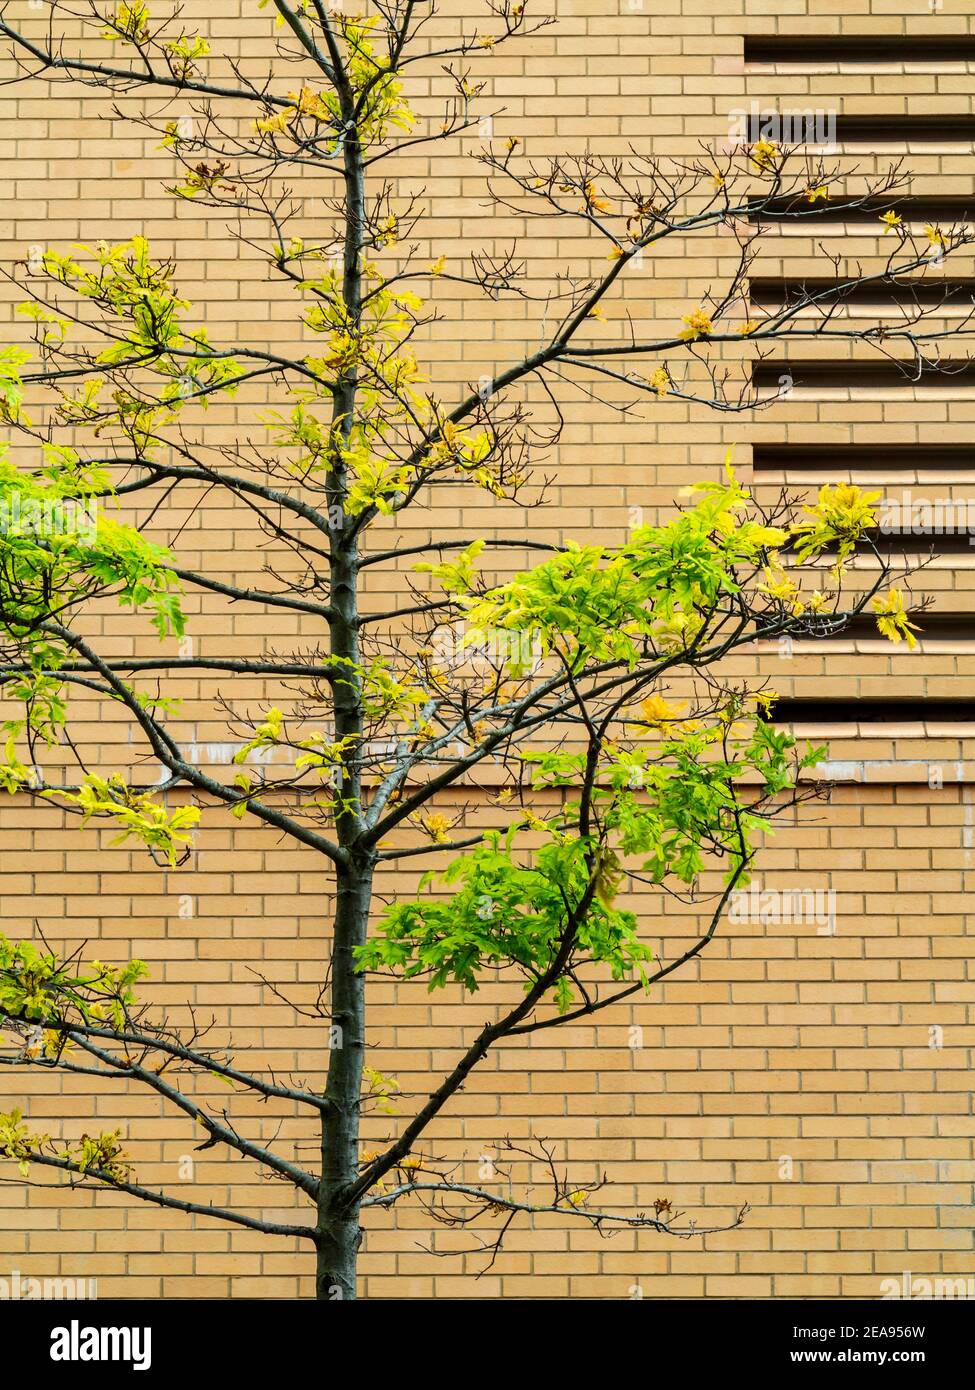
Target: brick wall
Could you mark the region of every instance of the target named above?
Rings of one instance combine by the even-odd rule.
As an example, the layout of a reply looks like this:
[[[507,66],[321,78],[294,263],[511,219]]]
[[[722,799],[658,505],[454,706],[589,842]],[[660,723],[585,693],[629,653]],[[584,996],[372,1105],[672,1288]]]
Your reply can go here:
[[[898,722],[862,724],[849,706],[839,726],[808,710],[799,732],[829,739],[834,791],[769,842],[756,876],[761,889],[807,895],[793,912],[753,910],[725,926],[702,960],[639,1001],[588,1024],[499,1049],[431,1132],[431,1148],[474,1169],[500,1140],[546,1139],[582,1182],[606,1173],[605,1204],[645,1208],[662,1195],[704,1224],[751,1206],[741,1229],[690,1243],[622,1232],[609,1242],[569,1219],[517,1225],[491,1271],[474,1281],[484,1261],[463,1253],[470,1236],[432,1225],[416,1206],[370,1221],[362,1267],[365,1293],[384,1296],[877,1297],[884,1277],[975,1274],[970,1213],[975,1125],[970,1094],[973,986],[966,899],[975,826],[970,723],[913,708]],[[498,136],[518,135],[529,154],[639,148],[680,158],[728,135],[730,113],[755,101],[866,116],[971,114],[975,64],[923,51],[931,36],[969,34],[967,17],[910,3],[625,3],[617,14],[583,0],[560,0],[557,25],[484,66]],[[153,967],[148,997],[184,1022],[188,1000],[244,1063],[321,1074],[325,1035],[261,985],[261,976],[302,1005],[314,1000],[327,947],[329,878],[313,855],[210,811],[189,865],[170,873],[45,809],[12,797],[0,804],[0,885],[4,931],[78,943],[111,960],[141,954]],[[970,495],[972,388],[963,384],[802,386],[787,401],[747,419],[668,402],[632,422],[573,398],[543,509],[506,508],[465,493],[451,508],[415,516],[404,544],[433,532],[622,536],[637,507],[649,517],[689,481],[715,471],[730,443],[758,490],[804,489],[841,476],[930,499]],[[213,334],[287,346],[296,336],[288,304],[253,256],[222,234],[219,218],[176,207],[159,189],[170,165],[136,129],[107,119],[100,95],[37,83],[0,89],[0,139],[5,157],[0,252],[6,265],[38,245],[144,234],[178,261],[180,287],[204,309]],[[284,1243],[112,1196],[1,1184],[0,1271],[97,1279],[101,1296],[291,1296],[310,1293],[311,1257]],[[865,640],[742,653],[732,669],[799,698],[969,697],[975,657],[971,612],[972,553],[957,546],[936,558],[915,583],[954,624],[909,656]],[[2,1109],[25,1094],[34,1124],[75,1138],[90,1124],[124,1127],[140,1181],[271,1212],[294,1205],[289,1192],[218,1149],[194,1152],[195,1134],[140,1091],[0,1072]],[[376,1066],[399,1079],[406,1113],[507,991],[490,984],[473,1000],[378,983],[372,992]],[[534,271],[584,265],[592,247],[486,213],[474,138],[439,158],[402,161],[401,174],[426,190],[432,255],[526,235]],[[445,391],[491,368],[538,333],[528,307],[502,313],[447,286],[439,291],[444,320],[423,351]],[[672,243],[648,264],[628,304],[658,323],[673,323],[735,260],[735,247],[719,236]],[[921,140],[843,149],[852,182],[904,155],[919,197],[974,197],[972,144],[930,129]],[[202,651],[242,655],[269,640],[281,649],[312,627],[210,598],[192,600],[190,630]],[[261,571],[247,516],[206,499],[180,540],[189,564],[212,555],[240,581]],[[823,54],[744,65],[744,35],[917,37],[917,59]],[[247,0],[192,1],[185,15],[245,59],[259,52],[270,21]],[[181,734],[202,764],[225,761],[227,735],[214,704],[218,687],[188,683]],[[812,237],[770,235],[755,273],[774,279],[826,273]],[[243,1122],[312,1159],[315,1135],[288,1111],[233,1102]],[[649,892],[637,903],[664,959],[674,957],[695,916]],[[92,704],[81,738],[87,755],[114,767],[132,761],[128,733]],[[827,248],[871,268],[885,251],[875,222],[830,227]],[[212,412],[211,440],[231,439],[262,403],[246,391],[232,410]],[[140,621],[110,615],[92,620],[116,653],[139,642]],[[435,76],[412,92],[420,108],[435,110],[444,86]],[[442,28],[478,11],[471,0],[445,5]],[[402,870],[382,883],[384,893],[409,892],[413,879]],[[183,503],[158,521],[163,536],[187,519]],[[395,1120],[371,1118],[369,1140],[381,1140]],[[472,803],[467,822],[484,824],[492,808]],[[238,686],[244,703],[263,692]]]

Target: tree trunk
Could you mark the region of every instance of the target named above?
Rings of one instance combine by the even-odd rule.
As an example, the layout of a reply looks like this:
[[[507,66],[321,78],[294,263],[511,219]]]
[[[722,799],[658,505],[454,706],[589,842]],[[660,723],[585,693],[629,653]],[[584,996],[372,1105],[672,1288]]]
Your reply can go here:
[[[330,1018],[332,1033],[325,1095],[330,1104],[322,1119],[322,1148],[317,1230],[316,1299],[329,1301],[355,1299],[357,1256],[361,1238],[357,1202],[350,1206],[344,1197],[359,1174],[359,1124],[365,1045],[365,981],[356,969],[355,948],[366,942],[375,863],[374,852],[360,849],[363,715],[359,655],[358,594],[359,567],[358,538],[353,519],[344,514],[348,496],[348,468],[342,453],[353,429],[358,381],[354,367],[341,375],[334,390],[332,427],[339,444],[332,456],[327,483],[328,505],[340,507],[341,519],[330,546],[330,653],[335,658],[350,663],[348,675],[333,685],[336,739],[352,739],[352,747],[341,756],[336,823],[337,838],[348,859],[336,869],[336,897],[331,958]],[[343,266],[343,297],[350,326],[358,325],[362,308],[361,255],[365,223],[364,174],[351,89],[343,82],[339,99],[347,129],[343,145],[345,192]]]
[[[354,860],[348,868],[339,871],[332,954],[331,1009],[332,1042],[325,1095],[331,1103],[322,1118],[322,1160],[318,1210],[316,1293],[317,1299],[351,1299],[356,1297],[356,1266],[359,1243],[358,1203],[349,1208],[342,1199],[359,1173],[359,1125],[363,1066],[365,1054],[365,992],[363,976],[355,969],[354,948],[366,940],[372,885],[373,864],[371,858]]]
[[[333,1224],[327,1233],[323,1233],[317,1247],[316,1280],[316,1299],[323,1301],[342,1301],[356,1297],[357,1281],[356,1267],[360,1235],[357,1212],[348,1219]]]

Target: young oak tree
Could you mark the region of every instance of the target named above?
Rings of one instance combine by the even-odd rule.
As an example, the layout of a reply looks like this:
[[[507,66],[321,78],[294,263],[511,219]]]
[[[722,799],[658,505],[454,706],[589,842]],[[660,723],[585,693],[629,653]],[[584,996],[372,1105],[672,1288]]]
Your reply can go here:
[[[473,489],[502,503],[533,499],[530,460],[556,446],[569,393],[636,413],[671,397],[734,414],[756,406],[750,363],[786,343],[855,341],[917,373],[939,367],[947,327],[928,294],[910,302],[910,287],[974,237],[967,227],[911,229],[896,212],[897,168],[852,192],[816,152],[783,149],[761,132],[751,147],[670,163],[640,152],[532,160],[513,137],[479,153],[496,208],[588,237],[595,274],[564,273],[542,286],[515,253],[422,257],[424,205],[396,158],[477,131],[476,104],[493,50],[549,24],[510,0],[488,0],[482,20],[459,38],[425,0],[387,0],[354,17],[317,0],[256,0],[267,19],[267,59],[239,61],[152,0],[49,0],[42,8],[4,4],[0,24],[17,76],[146,99],[129,117],[156,132],[178,167],[173,198],[221,211],[292,296],[303,345],[288,356],[198,327],[171,265],[137,236],[86,248],[49,248],[13,272],[26,331],[0,353],[0,409],[9,441],[0,460],[0,680],[9,715],[0,778],[6,790],[118,828],[163,866],[183,863],[202,809],[222,805],[318,855],[334,879],[330,948],[301,1066],[311,1081],[247,1072],[194,1024],[182,1030],[136,1000],[141,961],[112,966],[35,941],[0,941],[0,1013],[15,1042],[6,1063],[141,1083],[219,1143],[295,1189],[296,1221],[189,1201],[136,1180],[117,1131],[69,1142],[38,1133],[16,1108],[0,1117],[0,1150],[25,1178],[43,1167],[70,1181],[310,1243],[320,1299],[354,1298],[363,1211],[413,1199],[453,1226],[486,1220],[491,1257],[518,1213],[562,1213],[597,1228],[700,1234],[661,1198],[652,1212],[609,1210],[593,1201],[601,1182],[570,1183],[544,1141],[502,1151],[545,1164],[546,1190],[464,1179],[430,1148],[427,1130],[489,1053],[504,1041],[587,1018],[660,982],[706,949],[768,823],[814,790],[802,774],[820,759],[767,718],[771,696],[722,679],[724,658],[761,637],[831,635],[864,613],[893,641],[915,642],[903,595],[874,541],[876,497],[845,485],[823,488],[815,505],[761,507],[732,473],[697,486],[667,524],[638,526],[617,544],[574,544],[492,534],[404,545],[393,527],[413,507]],[[360,1152],[360,1114],[393,1084],[368,1066],[367,973],[475,991],[486,978],[511,987],[506,1006],[473,1011],[469,1045],[377,1153]],[[748,273],[760,236],[783,221],[808,222],[835,208],[881,217],[890,257],[874,272],[820,281],[763,310],[749,304]],[[423,373],[418,345],[436,317],[436,286],[451,281],[524,306],[538,347],[447,401]],[[738,268],[662,337],[604,315],[626,295],[627,275],[668,240],[725,232]],[[194,507],[214,491],[261,530],[268,555],[262,589],[236,583],[232,556],[213,551],[200,569],[158,540],[159,511],[186,492]],[[307,638],[289,654],[170,653],[185,630],[184,598],[215,594],[261,615],[299,615]],[[193,761],[165,682],[217,679],[237,765],[231,777]],[[715,869],[723,877],[701,933],[673,960],[659,955],[658,928],[622,904],[631,883],[692,897]],[[72,695],[129,724],[151,771],[88,767],[73,732]],[[242,1095],[280,1103],[320,1124],[322,1161],[313,1168],[231,1112]],[[377,868],[453,853],[443,878],[387,905],[376,901]],[[106,637],[115,608],[143,613],[163,644],[122,658]],[[261,413],[244,392],[233,442],[209,428],[206,409],[249,383],[267,392]],[[850,320],[842,303],[866,284],[899,291],[885,320]],[[464,822],[487,765],[505,770],[491,829]],[[408,102],[413,79],[446,83],[443,111],[418,117]],[[253,718],[235,696],[234,678],[262,681],[268,698]],[[359,600],[377,572],[400,594],[383,612]],[[528,569],[502,571],[506,550],[532,553]],[[667,702],[677,682],[691,707]],[[849,568],[861,548],[873,569]]]

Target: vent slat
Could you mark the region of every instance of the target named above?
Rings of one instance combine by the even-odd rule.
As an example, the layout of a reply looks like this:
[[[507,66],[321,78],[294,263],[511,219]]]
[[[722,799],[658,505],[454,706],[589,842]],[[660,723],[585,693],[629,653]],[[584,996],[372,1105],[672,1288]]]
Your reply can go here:
[[[840,388],[897,390],[960,387],[970,388],[975,382],[975,360],[945,360],[937,368],[925,365],[917,377],[914,363],[852,361],[780,360],[765,359],[752,364],[752,379],[755,389],[780,390],[783,377],[791,377],[794,389],[836,389]]]
[[[961,473],[975,470],[975,449],[970,445],[911,444],[905,445],[829,445],[776,443],[754,445],[752,451],[753,469],[756,475],[766,472],[832,472],[842,470],[854,475],[859,471],[918,472],[924,470]]]
[[[789,146],[860,145],[872,146],[971,143],[975,138],[975,115],[967,113],[947,114],[924,114],[852,115],[840,113],[830,119],[810,108],[808,117],[803,117],[803,109],[787,108],[779,116],[770,110],[749,112],[747,118],[748,142],[754,143],[764,136]],[[788,135],[778,135],[776,130],[788,130]]]
[[[924,612],[913,619],[920,630],[917,634],[919,640],[975,642],[975,613],[937,612]],[[877,640],[886,644],[887,640],[879,635],[875,618],[867,614],[861,614],[850,621],[840,634],[823,636],[813,633],[801,640],[823,641]]]
[[[820,304],[872,304],[883,302],[930,307],[967,305],[975,302],[975,278],[905,278],[895,281],[840,281],[813,277],[802,280],[768,277],[755,277],[749,283],[749,297],[755,305],[779,307],[804,301],[814,295]]]
[[[881,699],[855,697],[851,699],[784,697],[775,702],[769,721],[776,724],[854,725],[902,723],[937,724],[967,724],[975,722],[975,701],[968,699],[931,699],[893,696]]]
[[[867,537],[881,553],[894,554],[975,555],[975,534],[966,530],[938,531],[924,530],[901,530],[903,531],[868,532]]]
[[[812,34],[746,35],[744,39],[744,60],[746,64],[788,66],[813,66],[843,63],[868,64],[919,63],[958,64],[975,62],[975,33],[949,35],[884,34],[870,35]]]
[[[774,222],[782,218],[794,222],[804,220],[810,223],[812,231],[828,223],[874,222],[887,210],[894,209],[907,224],[939,224],[943,226],[975,222],[975,195],[947,196],[898,196],[892,193],[889,197],[866,199],[858,206],[851,206],[849,200],[837,197],[811,207],[803,194],[799,193],[770,201],[768,206],[749,213],[750,222]],[[877,234],[882,235],[882,230],[878,225]]]

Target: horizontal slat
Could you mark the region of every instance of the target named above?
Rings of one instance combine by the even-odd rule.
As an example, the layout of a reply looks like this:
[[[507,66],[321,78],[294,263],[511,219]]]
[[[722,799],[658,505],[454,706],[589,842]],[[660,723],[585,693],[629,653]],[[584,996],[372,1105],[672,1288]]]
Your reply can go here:
[[[975,138],[975,115],[967,113],[949,114],[900,114],[852,115],[840,113],[833,117],[829,137],[829,144],[874,146],[971,143]],[[764,136],[787,145],[823,144],[822,130],[827,118],[820,113],[820,119],[801,120],[801,113],[807,107],[784,107],[780,114],[774,114],[771,109],[750,112],[747,117],[748,140],[753,143]]]
[[[970,538],[974,533],[957,529],[953,530],[914,530],[880,531],[868,533],[869,538],[881,553],[896,554],[975,555],[975,546]]]
[[[975,555],[975,546],[969,538],[975,534],[962,529],[936,531],[915,529],[881,531],[877,529],[864,532],[865,541],[872,543],[881,554],[912,555],[922,556]],[[836,546],[826,546],[825,553],[832,554]]]
[[[916,276],[897,280],[839,281],[832,279],[811,277],[803,280],[772,277],[757,277],[750,279],[749,296],[755,305],[778,307],[803,302],[814,296],[822,304],[875,304],[879,302],[930,307],[954,305],[971,305],[975,300],[975,278],[950,279],[933,276],[921,278]]]
[[[844,470],[854,476],[859,471],[887,470],[891,472],[932,470],[961,473],[975,469],[975,447],[968,445],[913,444],[860,446],[774,443],[753,445],[752,454],[753,469],[756,474],[764,472],[788,472],[833,473]]]
[[[975,613],[939,612],[923,612],[912,619],[920,630],[917,635],[920,640],[975,642]],[[877,639],[885,641],[878,632],[875,617],[865,613],[851,620],[835,638],[828,636],[821,639],[814,632],[809,640],[854,640]]]
[[[744,61],[749,64],[804,66],[843,63],[876,64],[905,63],[958,63],[975,62],[975,34],[937,35],[879,35],[801,34],[746,35],[744,39]]]
[[[808,222],[812,232],[825,223],[871,222],[892,208],[906,223],[950,225],[975,221],[975,194],[955,196],[898,196],[895,192],[886,198],[866,199],[861,206],[851,207],[848,199],[834,197],[812,206],[801,191],[770,202],[768,206],[749,214],[749,221],[773,222],[779,219]],[[878,225],[878,235],[883,232]]]
[[[860,698],[843,699],[787,697],[779,699],[772,709],[770,720],[776,724],[852,725],[897,723],[944,724],[975,722],[975,702],[971,699],[929,699],[891,696],[882,699]]]
[[[765,359],[752,364],[752,382],[757,389],[779,390],[783,377],[791,377],[794,389],[888,389],[892,390],[961,387],[970,388],[975,382],[975,360],[944,360],[938,368],[926,365],[917,379],[913,363],[854,361],[779,360]]]

